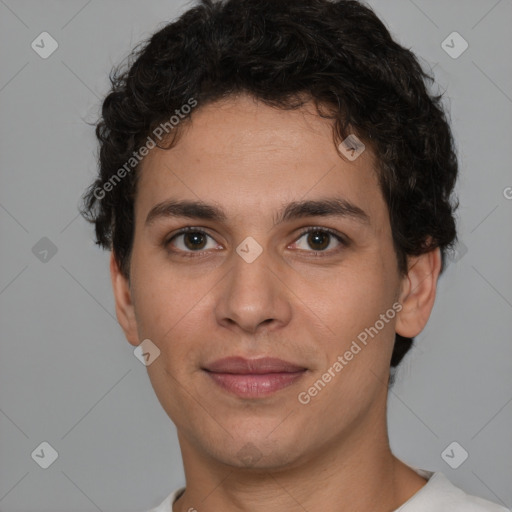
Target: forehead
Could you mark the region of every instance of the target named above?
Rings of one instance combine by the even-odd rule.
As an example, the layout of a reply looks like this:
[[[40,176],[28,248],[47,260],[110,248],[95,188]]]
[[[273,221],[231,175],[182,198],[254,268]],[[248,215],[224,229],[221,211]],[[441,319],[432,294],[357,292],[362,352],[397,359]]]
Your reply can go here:
[[[364,209],[370,217],[379,216],[386,208],[378,184],[373,155],[368,148],[353,162],[339,156],[333,141],[333,122],[320,117],[311,104],[295,111],[273,108],[248,96],[241,96],[197,107],[190,122],[186,122],[176,145],[170,150],[152,149],[141,164],[136,206],[139,217],[148,213],[152,206],[171,197],[218,204],[229,214],[244,215],[256,212],[275,216],[282,205],[292,201],[338,196]]]

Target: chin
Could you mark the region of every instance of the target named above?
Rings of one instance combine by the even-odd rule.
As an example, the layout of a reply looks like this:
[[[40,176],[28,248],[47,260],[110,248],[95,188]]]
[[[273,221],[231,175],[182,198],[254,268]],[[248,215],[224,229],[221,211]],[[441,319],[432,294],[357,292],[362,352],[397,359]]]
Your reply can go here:
[[[222,440],[215,440],[205,448],[209,455],[222,463],[232,467],[265,470],[277,469],[291,466],[297,459],[301,458],[304,446],[299,437],[292,436],[284,430],[279,438],[277,434],[269,435],[276,426],[275,422],[272,427],[256,432],[252,429],[244,435],[239,430],[233,440],[228,434]]]

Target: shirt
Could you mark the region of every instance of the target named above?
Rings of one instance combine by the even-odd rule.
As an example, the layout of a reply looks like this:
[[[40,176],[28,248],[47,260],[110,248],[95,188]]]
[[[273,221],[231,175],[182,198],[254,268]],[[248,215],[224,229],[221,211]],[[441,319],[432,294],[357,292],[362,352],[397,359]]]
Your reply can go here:
[[[510,510],[487,500],[468,494],[454,485],[446,478],[442,472],[432,472],[415,468],[412,468],[421,476],[427,479],[427,483],[396,510],[393,512],[511,512]],[[148,511],[149,512],[172,512],[172,505],[181,495],[185,491],[185,486],[172,492],[159,506]]]

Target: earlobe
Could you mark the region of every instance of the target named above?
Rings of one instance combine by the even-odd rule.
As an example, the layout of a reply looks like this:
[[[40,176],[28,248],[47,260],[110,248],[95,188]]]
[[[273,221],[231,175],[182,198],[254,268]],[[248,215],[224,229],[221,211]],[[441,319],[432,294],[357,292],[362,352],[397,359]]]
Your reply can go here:
[[[113,291],[115,300],[116,314],[118,321],[122,328],[129,343],[135,346],[139,345],[137,326],[131,292],[128,279],[120,270],[112,250],[110,258],[110,271]]]
[[[403,277],[401,294],[399,300],[402,305],[402,309],[397,316],[397,321],[395,327],[397,333],[405,337],[412,338],[418,335],[424,328],[430,316],[434,304],[438,279],[441,269],[441,253],[439,247],[421,255],[408,258],[409,269],[407,275]]]

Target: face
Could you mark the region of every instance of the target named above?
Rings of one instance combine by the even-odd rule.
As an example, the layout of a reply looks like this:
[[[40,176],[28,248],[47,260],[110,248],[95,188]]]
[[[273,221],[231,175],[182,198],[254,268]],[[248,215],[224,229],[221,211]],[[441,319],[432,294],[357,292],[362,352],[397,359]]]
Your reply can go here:
[[[273,109],[245,95],[198,107],[175,147],[170,150],[154,150],[143,160],[135,205],[135,229],[129,285],[113,269],[118,315],[130,342],[135,345],[149,338],[161,353],[147,368],[157,398],[178,429],[180,440],[202,457],[241,467],[250,464],[265,468],[289,466],[308,459],[337,440],[383,424],[390,361],[399,314],[397,304],[410,290],[411,280],[399,275],[387,208],[379,188],[374,159],[369,147],[353,162],[340,156],[332,142],[332,123],[317,116],[312,105],[296,111]],[[214,362],[227,357],[281,359],[294,367],[261,367],[261,375],[240,375],[238,366],[215,370]],[[181,201],[202,202],[211,208],[188,208],[187,215],[175,205]]]

